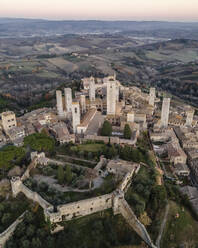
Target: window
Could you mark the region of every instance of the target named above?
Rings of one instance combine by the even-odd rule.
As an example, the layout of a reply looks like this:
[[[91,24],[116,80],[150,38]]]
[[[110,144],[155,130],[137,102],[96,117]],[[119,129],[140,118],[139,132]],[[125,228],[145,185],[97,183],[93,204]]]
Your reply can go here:
[[[75,113],[77,113],[77,108],[75,108]]]

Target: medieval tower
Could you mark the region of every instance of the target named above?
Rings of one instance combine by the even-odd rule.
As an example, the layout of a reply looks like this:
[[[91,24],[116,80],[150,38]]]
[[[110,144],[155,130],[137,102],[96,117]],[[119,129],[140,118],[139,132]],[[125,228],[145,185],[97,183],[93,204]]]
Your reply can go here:
[[[80,123],[80,109],[79,102],[73,102],[72,105],[72,116],[73,132],[76,133],[77,131],[77,127]]]
[[[164,98],[163,101],[161,115],[161,126],[162,128],[166,128],[168,126],[169,116],[170,102],[170,98]]]

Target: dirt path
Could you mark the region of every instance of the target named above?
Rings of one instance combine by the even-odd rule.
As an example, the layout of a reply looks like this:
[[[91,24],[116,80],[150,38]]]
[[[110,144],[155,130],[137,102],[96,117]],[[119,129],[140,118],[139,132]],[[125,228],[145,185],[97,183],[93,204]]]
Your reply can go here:
[[[98,163],[93,161],[92,161],[78,158],[66,155],[58,154],[57,157],[59,157],[71,159],[75,160],[89,163],[95,165]]]

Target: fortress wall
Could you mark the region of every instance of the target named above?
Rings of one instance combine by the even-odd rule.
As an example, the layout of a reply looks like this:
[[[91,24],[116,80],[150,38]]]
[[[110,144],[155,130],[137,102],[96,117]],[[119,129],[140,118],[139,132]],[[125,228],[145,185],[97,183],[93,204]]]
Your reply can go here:
[[[111,194],[107,194],[105,195],[76,202],[58,206],[57,209],[58,213],[49,213],[47,214],[48,216],[52,222],[60,222],[60,219],[66,221],[83,216],[106,210],[107,209],[112,208],[112,192]]]
[[[106,164],[107,160],[107,159],[101,156],[100,159],[100,160],[97,164],[94,169],[97,171],[99,171],[102,167],[102,166]]]
[[[119,143],[121,144],[134,145],[135,145],[137,141],[137,137],[134,137],[136,138],[132,140],[130,139],[120,139]]]
[[[20,190],[21,188],[21,192],[25,194],[26,197],[34,201],[39,203],[40,206],[44,209],[46,209],[50,207],[54,207],[52,205],[45,200],[36,192],[31,191],[30,189],[23,184],[22,183]]]
[[[128,204],[125,199],[119,199],[119,210],[122,215],[128,223],[136,232],[150,247],[155,248],[157,247],[152,243],[152,242],[150,237],[144,225],[139,221],[129,205]]]
[[[23,221],[24,216],[26,212],[25,212],[20,216],[18,217],[14,223],[7,228],[4,232],[0,234],[0,247],[4,247],[6,243],[12,235],[14,232],[18,224]]]
[[[127,173],[124,177],[124,179],[123,179],[121,184],[119,185],[118,189],[122,191],[124,191],[126,187],[130,181],[133,175],[134,171],[133,169],[132,171]]]
[[[23,181],[29,178],[30,176],[30,171],[34,168],[36,167],[37,163],[37,157],[35,157],[29,165],[21,178],[22,182]]]
[[[118,137],[107,137],[103,136],[91,135],[86,135],[84,138],[84,140],[91,140],[98,141],[102,141],[107,144],[110,141],[111,144],[122,144],[135,145],[137,141],[137,137],[134,137],[136,138],[132,140],[130,139],[121,139]]]
[[[118,144],[121,142],[118,140],[121,140],[117,137],[107,137],[103,136],[91,135],[86,135],[84,139],[87,140],[103,141],[105,143],[109,143],[109,139],[111,144],[112,143]]]

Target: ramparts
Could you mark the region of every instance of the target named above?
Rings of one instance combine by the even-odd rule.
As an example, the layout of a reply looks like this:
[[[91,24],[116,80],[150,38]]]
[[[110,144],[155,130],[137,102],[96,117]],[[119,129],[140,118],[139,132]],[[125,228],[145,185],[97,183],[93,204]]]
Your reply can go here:
[[[57,208],[57,213],[52,213],[47,209],[45,213],[46,217],[47,218],[53,223],[55,223],[63,221],[68,221],[72,219],[77,218],[84,216],[85,216],[108,209],[112,208],[112,199],[113,193],[109,194],[108,194],[97,197],[79,201],[63,205],[59,205]]]
[[[134,137],[134,139],[122,139],[118,137],[108,137],[104,136],[90,135],[85,135],[84,140],[91,140],[98,141],[102,141],[107,144],[109,143],[114,144],[122,144],[135,145],[137,141],[137,136]]]
[[[23,183],[22,179],[27,178],[29,175],[30,169],[35,167],[39,160],[39,156],[37,157],[34,156],[32,162],[28,168],[28,174],[26,171],[22,177],[23,178],[17,177],[12,178],[11,183],[13,195],[16,196],[19,192],[23,192],[26,196],[28,198],[38,203],[43,208],[46,220],[48,220],[52,223],[58,224],[63,221],[67,221],[85,216],[108,209],[112,208],[114,215],[118,214],[122,214],[123,216],[129,224],[140,236],[149,246],[155,248],[145,227],[140,222],[135,215],[132,210],[127,203],[124,198],[124,193],[130,184],[133,174],[139,170],[140,166],[135,169],[134,168],[129,172],[125,175],[121,183],[116,190],[109,194],[104,195],[71,203],[57,206],[56,212],[52,205],[45,200],[37,193],[32,191],[26,187]],[[42,155],[41,158],[44,165],[50,162],[46,157]],[[98,164],[98,168],[101,168],[103,162],[104,162],[101,158],[101,163]],[[62,228],[57,229],[62,231]],[[14,232],[15,229],[10,229]],[[53,233],[57,231],[54,229]],[[18,222],[16,222],[17,227]]]
[[[20,216],[18,217],[14,223],[11,223],[13,224],[9,226],[4,232],[0,234],[0,247],[4,247],[5,243],[7,242],[14,232],[18,224],[23,221],[24,216],[26,212],[25,212]]]

